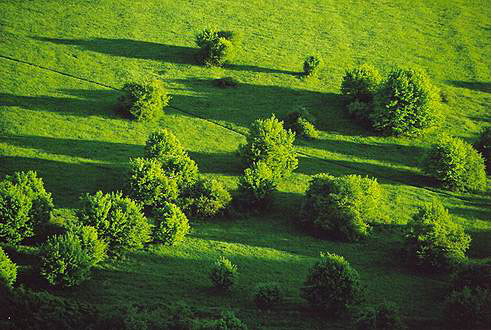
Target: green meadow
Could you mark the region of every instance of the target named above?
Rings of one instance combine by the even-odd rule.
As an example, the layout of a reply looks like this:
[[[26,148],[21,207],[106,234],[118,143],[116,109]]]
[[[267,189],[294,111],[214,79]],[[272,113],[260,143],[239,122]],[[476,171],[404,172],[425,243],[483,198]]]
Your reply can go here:
[[[421,170],[422,157],[443,132],[473,143],[483,127],[491,125],[491,4],[481,0],[394,1],[378,0],[252,0],[248,1],[226,0],[105,0],[83,1],[56,0],[0,1],[0,177],[19,171],[36,170],[53,198],[58,216],[72,217],[83,193],[107,192],[125,189],[129,158],[142,156],[147,135],[158,128],[169,128],[177,137],[204,174],[222,181],[233,194],[243,169],[236,153],[252,121],[305,108],[316,117],[319,139],[295,141],[300,163],[292,176],[280,184],[272,207],[266,214],[191,221],[191,232],[179,246],[153,245],[120,259],[110,259],[96,266],[91,279],[74,290],[51,290],[55,295],[112,309],[130,304],[141,307],[182,301],[203,315],[218,315],[222,309],[232,309],[251,329],[350,329],[347,320],[328,320],[310,311],[299,293],[308,271],[323,250],[344,256],[359,273],[369,293],[366,304],[376,304],[388,300],[397,303],[410,328],[442,329],[441,316],[449,274],[431,275],[418,273],[405,266],[400,253],[403,227],[421,203],[439,197],[453,217],[472,236],[469,258],[491,262],[491,207],[490,176],[487,192],[477,194],[452,192],[436,188]],[[398,66],[424,69],[446,97],[440,104],[445,121],[421,138],[381,136],[353,122],[344,111],[339,87],[346,70],[367,62],[385,73]],[[388,194],[390,225],[377,228],[372,238],[355,244],[314,238],[298,228],[298,211],[312,175],[324,172],[337,176],[355,174],[377,178]],[[151,123],[131,121],[117,115],[114,110],[124,83],[160,78],[173,96],[160,121]],[[209,26],[243,33],[242,47],[234,61],[222,67],[207,67],[196,64],[195,34]],[[207,272],[212,262],[222,254],[239,266],[239,281],[229,294],[213,292]],[[279,308],[267,313],[256,310],[251,294],[257,282],[279,282],[286,292],[286,300]],[[305,56],[319,53],[325,64],[317,78],[301,78]],[[27,247],[12,259],[21,266],[18,282],[29,279],[31,268],[29,255],[33,248]],[[220,89],[213,85],[213,79],[231,76],[241,82],[237,89]]]

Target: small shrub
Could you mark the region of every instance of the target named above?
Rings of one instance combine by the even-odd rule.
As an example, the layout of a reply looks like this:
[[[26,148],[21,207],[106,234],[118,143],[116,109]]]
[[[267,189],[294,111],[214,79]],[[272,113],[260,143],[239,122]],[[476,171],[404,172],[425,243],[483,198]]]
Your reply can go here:
[[[118,254],[122,252],[138,249],[143,247],[144,243],[150,241],[151,229],[142,211],[141,206],[129,198],[123,197],[121,193],[116,193],[104,194],[100,191],[93,195],[86,194],[82,198],[83,205],[79,211],[78,216],[82,224],[96,227],[99,238],[104,240],[108,245],[108,251],[112,254]]]
[[[169,129],[161,129],[152,132],[148,137],[144,149],[144,154],[145,158],[154,158],[159,159],[166,156],[174,156],[178,157],[187,156],[186,152],[177,138]]]
[[[0,242],[11,244],[17,244],[25,239],[33,236],[33,225],[29,214],[32,207],[32,200],[17,186],[8,181],[2,181],[0,184]]]
[[[2,288],[12,288],[16,280],[17,274],[17,265],[13,262],[10,259],[0,246],[0,295],[2,292]]]
[[[234,59],[240,42],[241,36],[240,34],[229,31],[217,31],[213,29],[207,29],[196,35],[196,43],[200,49],[198,60],[203,64],[213,66],[221,66],[225,63]]]
[[[469,247],[471,239],[469,235],[465,234],[462,227],[452,221],[448,212],[439,201],[435,200],[431,203],[427,203],[421,206],[417,212],[408,223],[409,228],[406,237],[406,251],[410,262],[418,267],[427,268],[434,270],[443,269],[447,269],[455,264],[466,260],[465,253]]]
[[[382,80],[382,77],[376,68],[367,64],[365,64],[349,70],[345,72],[341,86],[341,94],[347,99],[348,103],[355,101],[366,103],[371,103],[375,94],[379,87]]]
[[[402,321],[398,307],[394,304],[385,302],[385,303],[379,305],[375,308],[368,308],[361,313],[355,321],[355,325],[358,330],[391,330],[404,329],[405,327]]]
[[[246,330],[249,328],[241,320],[236,317],[234,312],[230,311],[223,311],[221,315],[220,319],[212,320],[201,320],[197,322],[195,326],[196,330]]]
[[[472,290],[479,288],[485,289],[491,291],[491,264],[465,263],[460,265],[452,275],[451,280],[451,289],[455,291],[459,291],[466,287],[470,288]]]
[[[175,179],[170,177],[169,176],[162,167],[161,163],[158,159],[152,158],[147,159],[143,158],[130,159],[129,182],[128,189],[128,196],[133,199],[148,207],[160,207],[166,202],[174,202],[177,200],[179,192],[177,183]]]
[[[282,291],[280,287],[277,283],[261,283],[256,286],[254,296],[254,301],[257,307],[262,310],[270,310],[272,309],[281,303],[283,299],[283,295]]]
[[[179,203],[185,214],[189,217],[207,218],[220,215],[226,211],[230,204],[232,199],[230,193],[225,188],[221,182],[215,179],[211,179],[202,177],[196,181],[194,185],[182,193]]]
[[[239,177],[238,192],[239,194],[238,199],[241,206],[246,209],[254,209],[252,210],[264,209],[270,206],[272,201],[272,194],[276,189],[277,185],[274,179],[272,170],[262,162],[258,162],[251,168],[245,169],[243,176]]]
[[[154,238],[163,242],[164,244],[171,245],[182,241],[187,233],[189,232],[190,228],[188,220],[186,216],[179,207],[171,203],[165,203],[162,207],[154,210],[155,224],[153,233]]]
[[[215,288],[222,290],[229,290],[236,283],[238,274],[237,266],[225,257],[221,256],[214,264],[210,272],[210,277],[213,284]]]
[[[481,131],[478,141],[474,145],[477,151],[479,151],[484,159],[485,160],[486,170],[488,174],[491,174],[491,127],[487,127]]]
[[[327,253],[321,255],[321,260],[316,263],[311,269],[307,277],[301,290],[302,297],[308,301],[313,308],[327,313],[332,316],[338,316],[343,312],[347,311],[350,307],[358,303],[362,300],[362,291],[359,274],[343,257],[335,254]]]
[[[239,82],[238,80],[232,77],[225,77],[223,78],[215,79],[213,83],[214,83],[215,86],[222,88],[238,88],[240,83]]]
[[[486,176],[484,162],[480,154],[469,144],[460,139],[447,136],[443,136],[431,149],[423,161],[424,170],[426,174],[436,179],[441,186],[449,190],[462,191],[480,191],[486,189]]]
[[[41,252],[41,276],[47,280],[49,284],[55,286],[68,287],[77,286],[84,280],[88,279],[92,262],[91,258],[84,250],[78,237],[73,233],[69,233],[59,236],[51,236],[42,247]]]
[[[336,178],[327,174],[318,174],[312,178],[303,203],[300,214],[301,220],[316,229],[325,232],[341,239],[352,241],[369,236],[370,224],[380,222],[387,222],[385,194],[376,180],[355,175],[350,175]]]
[[[413,70],[396,69],[390,73],[386,81],[375,96],[373,112],[370,117],[374,128],[392,135],[415,135],[419,134],[436,123],[438,116],[437,106],[439,97],[437,89],[432,85],[429,79],[424,72]]]
[[[305,60],[303,65],[304,75],[307,76],[316,76],[321,68],[322,64],[322,60],[319,57],[315,56],[308,56]]]
[[[297,111],[288,113],[283,120],[285,129],[293,131],[296,135],[296,137],[311,139],[315,139],[319,136],[319,132],[318,132],[313,124],[315,118],[306,110]]]
[[[92,266],[94,266],[105,259],[108,244],[102,240],[98,239],[98,234],[96,228],[89,226],[82,226],[78,234],[82,249],[83,249],[89,258]]]
[[[489,325],[491,321],[491,312],[489,308],[491,304],[491,291],[485,289],[477,288],[475,291],[465,287],[459,291],[453,291],[445,303],[444,310],[445,319],[450,326],[461,329],[466,328],[474,329],[483,325]]]
[[[251,167],[256,163],[260,161],[264,162],[273,172],[275,178],[282,178],[290,175],[293,170],[297,168],[298,162],[293,143],[295,139],[295,133],[288,131],[283,128],[283,123],[274,116],[268,119],[259,119],[253,122],[251,126],[249,135],[247,137],[247,143],[239,148],[239,153],[246,167]]]
[[[168,94],[162,82],[158,80],[153,80],[145,84],[133,83],[125,84],[123,88],[123,94],[119,99],[119,111],[123,114],[139,121],[150,121],[160,118],[163,113],[163,108],[168,105],[171,97]]]

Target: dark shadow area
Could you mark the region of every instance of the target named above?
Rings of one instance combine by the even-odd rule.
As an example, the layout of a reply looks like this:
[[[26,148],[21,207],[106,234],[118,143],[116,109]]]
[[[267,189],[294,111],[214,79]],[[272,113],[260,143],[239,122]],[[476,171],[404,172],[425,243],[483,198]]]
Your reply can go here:
[[[52,112],[65,115],[80,116],[97,116],[107,118],[117,118],[114,110],[117,103],[117,98],[120,94],[116,91],[108,90],[79,90],[73,89],[71,90],[61,90],[66,94],[75,96],[73,97],[37,96],[22,96],[6,93],[0,93],[0,106],[15,106],[36,111]]]
[[[197,48],[182,46],[177,46],[145,41],[126,39],[96,38],[90,39],[72,39],[54,38],[34,37],[37,41],[49,42],[61,45],[76,46],[84,50],[92,51],[109,55],[130,58],[156,60],[179,64],[197,65],[196,61],[194,57],[197,51]]]
[[[205,173],[216,173],[234,175],[238,175],[242,174],[243,167],[241,162],[238,156],[234,153],[210,153],[202,152],[188,151],[189,156],[197,163],[200,172]]]
[[[491,263],[491,230],[481,230],[479,231],[472,231],[468,232],[472,239],[470,247],[468,253],[469,257],[480,259],[488,258]]]
[[[2,156],[0,159],[0,178],[18,171],[22,171],[35,170],[43,180],[46,190],[52,193],[54,202],[56,208],[73,208],[79,206],[79,198],[84,193],[94,193],[100,190],[106,192],[120,190],[124,189],[125,181],[125,176],[127,172],[127,164],[101,164],[85,162],[75,163],[70,163],[34,158],[22,157]]]
[[[261,73],[280,74],[284,74],[296,76],[303,76],[303,72],[290,71],[267,68],[250,65],[225,64],[224,63],[223,68],[231,70],[240,71],[245,71]]]
[[[470,82],[460,81],[448,80],[445,82],[456,87],[470,89],[476,91],[484,92],[487,93],[491,93],[491,82]]]

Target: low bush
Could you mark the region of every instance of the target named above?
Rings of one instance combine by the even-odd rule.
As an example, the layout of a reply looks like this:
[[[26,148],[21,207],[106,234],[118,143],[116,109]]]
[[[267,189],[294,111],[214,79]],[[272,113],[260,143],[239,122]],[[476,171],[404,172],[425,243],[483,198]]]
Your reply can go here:
[[[355,319],[355,325],[356,329],[361,330],[392,330],[405,329],[404,323],[403,323],[400,315],[399,308],[395,304],[386,302],[375,307],[368,308],[361,312],[359,316]]]
[[[262,210],[268,208],[272,202],[272,194],[276,189],[277,185],[274,179],[272,170],[262,162],[258,162],[251,168],[245,169],[243,176],[239,177],[238,190],[238,202],[242,208],[252,210]]]
[[[452,292],[445,302],[444,309],[444,315],[447,322],[452,328],[465,329],[480,329],[483,325],[485,330],[491,323],[491,311],[489,307],[491,304],[491,291],[485,289],[479,288],[472,290],[469,288],[465,287],[461,290]]]
[[[370,224],[387,222],[385,194],[376,180],[355,175],[350,175],[336,178],[327,174],[318,174],[312,178],[303,203],[300,214],[301,221],[316,229],[338,238],[351,241],[367,237],[370,231]]]
[[[40,272],[42,277],[46,279],[52,286],[69,287],[76,286],[89,277],[92,264],[91,258],[83,248],[79,238],[75,233],[68,233],[60,236],[51,236],[43,245],[41,251],[41,267]]]
[[[17,186],[8,181],[2,181],[0,184],[0,242],[11,244],[17,244],[23,240],[33,236],[33,225],[29,214],[32,207],[32,200]]]
[[[322,66],[322,61],[320,57],[310,55],[312,56],[307,56],[303,64],[304,75],[307,76],[316,76],[320,70]]]
[[[129,198],[123,197],[121,193],[116,193],[104,194],[100,191],[93,195],[85,194],[82,198],[83,205],[78,213],[78,217],[83,225],[92,226],[97,229],[98,236],[108,244],[108,252],[112,254],[118,254],[127,251],[138,249],[143,247],[145,243],[150,241],[151,229],[143,213],[141,206]]]
[[[408,223],[408,232],[406,235],[405,247],[407,255],[411,264],[424,269],[439,270],[445,270],[452,267],[456,264],[466,260],[465,254],[470,245],[471,237],[465,233],[461,225],[453,223],[448,212],[439,201],[435,200],[431,203],[427,203],[421,206],[417,212]]]
[[[362,301],[363,293],[358,272],[350,266],[350,264],[341,256],[335,254],[327,253],[321,255],[321,260],[314,264],[307,277],[301,290],[301,296],[308,301],[313,308],[326,313],[331,316],[339,316],[353,306]]]
[[[230,311],[223,311],[219,319],[213,320],[201,320],[197,321],[195,326],[195,330],[246,330],[248,329],[247,325],[242,322],[241,320],[236,317],[234,312]]]
[[[213,66],[220,66],[234,59],[241,39],[241,34],[230,31],[217,31],[213,29],[206,29],[196,35],[196,43],[200,49],[198,56],[198,61],[202,64]]]
[[[479,137],[478,141],[474,144],[474,146],[478,152],[479,151],[484,159],[486,167],[487,174],[491,174],[491,127],[487,127],[482,130],[479,136]]]
[[[179,191],[176,179],[169,176],[170,174],[163,169],[162,164],[157,158],[134,158],[129,161],[129,168],[128,196],[133,199],[139,202],[143,205],[151,208],[160,207],[166,202],[175,202],[179,196]]]
[[[437,180],[440,185],[446,189],[458,191],[481,191],[486,189],[486,177],[484,161],[479,153],[469,144],[460,139],[447,136],[443,136],[438,141],[431,149],[423,161],[423,165],[425,173]]]
[[[251,167],[260,161],[264,162],[273,172],[275,178],[279,179],[289,175],[298,167],[298,162],[293,143],[295,139],[295,133],[289,130],[285,130],[282,123],[274,115],[268,119],[259,119],[253,122],[251,126],[249,135],[247,137],[247,142],[239,148],[239,153],[244,163],[245,167]]]
[[[438,90],[431,84],[430,80],[424,72],[413,70],[395,69],[389,75],[387,79],[375,95],[374,102],[373,112],[370,116],[373,127],[378,130],[393,135],[417,135],[422,133],[426,129],[432,126],[437,122],[438,116],[438,103],[439,97]]]
[[[284,298],[283,293],[278,283],[261,283],[256,286],[254,294],[254,300],[256,307],[262,310],[270,310],[277,306],[281,303]]]
[[[133,83],[124,84],[123,93],[119,99],[119,111],[124,115],[137,120],[138,121],[151,121],[160,118],[163,113],[164,106],[167,106],[171,98],[163,84],[160,80],[153,80],[145,84]]]
[[[154,239],[158,240],[167,245],[173,245],[182,241],[187,233],[189,232],[190,228],[188,220],[186,216],[179,207],[171,203],[165,203],[163,206],[154,210],[154,216],[155,222],[153,232]]]
[[[98,234],[96,228],[89,226],[82,226],[79,231],[78,234],[82,249],[83,249],[89,258],[92,266],[104,260],[106,256],[107,248],[108,244],[98,238]]]
[[[0,295],[2,292],[2,288],[12,288],[16,280],[17,276],[17,265],[13,262],[10,259],[0,246]]]
[[[201,177],[189,188],[182,193],[178,204],[186,215],[189,217],[208,218],[224,214],[230,205],[232,198],[229,192],[225,188],[219,180]]]
[[[491,264],[465,263],[460,265],[452,275],[451,280],[451,289],[455,291],[459,291],[466,287],[470,288],[472,290],[479,288],[485,289],[491,291]]]
[[[318,138],[319,134],[314,125],[315,118],[306,110],[301,110],[288,113],[283,120],[285,129],[293,131],[296,135],[296,137],[302,138],[313,139]]]
[[[212,282],[214,287],[221,290],[230,290],[232,286],[237,282],[238,273],[237,266],[228,259],[222,256],[216,260],[211,269],[210,274],[210,278]]]
[[[215,86],[222,88],[238,88],[240,84],[240,82],[236,79],[232,77],[225,77],[223,78],[215,79],[213,82]]]

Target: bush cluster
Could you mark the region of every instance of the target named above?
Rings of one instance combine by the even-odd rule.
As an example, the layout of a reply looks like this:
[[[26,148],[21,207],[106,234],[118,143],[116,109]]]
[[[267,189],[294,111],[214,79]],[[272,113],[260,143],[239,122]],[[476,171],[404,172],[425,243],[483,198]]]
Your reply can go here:
[[[326,313],[331,316],[339,316],[355,305],[362,301],[363,297],[363,292],[358,272],[350,266],[350,264],[341,256],[331,253],[321,254],[321,260],[314,264],[307,277],[301,290],[303,298],[307,300],[313,308]]]
[[[486,170],[488,174],[491,174],[491,127],[487,127],[481,131],[479,138],[474,145],[474,146],[478,152],[479,151],[484,159],[486,166]]]
[[[316,229],[342,239],[352,241],[369,236],[370,224],[388,221],[385,213],[386,205],[385,196],[381,187],[375,179],[366,178],[356,175],[350,175],[337,178],[324,173],[316,175],[312,178],[303,203],[300,214],[301,220]]]
[[[230,311],[223,311],[219,319],[213,320],[201,320],[195,323],[195,329],[198,330],[246,330],[249,328],[241,320],[236,317],[234,312]]]
[[[385,302],[375,307],[371,307],[364,310],[360,314],[355,321],[355,325],[358,330],[393,330],[404,329],[405,327],[400,315],[400,312],[396,304]]]
[[[230,205],[232,198],[230,194],[221,182],[212,178],[200,177],[192,186],[182,192],[179,202],[178,202],[185,214],[190,217],[207,218],[223,215]]]
[[[444,270],[466,260],[465,254],[470,245],[471,237],[466,234],[461,226],[453,222],[448,212],[438,200],[435,200],[431,203],[427,203],[421,206],[418,211],[408,223],[408,231],[405,242],[406,252],[410,262],[418,267],[434,270]]]
[[[77,233],[83,250],[89,258],[91,265],[93,266],[102,261],[106,258],[108,244],[104,241],[99,239],[98,234],[96,228],[89,226],[81,226]]]
[[[257,307],[262,310],[270,310],[280,304],[284,298],[283,293],[278,283],[261,283],[256,286],[254,294],[254,301]]]
[[[242,38],[241,34],[233,31],[220,31],[210,28],[204,30],[196,35],[196,43],[200,50],[198,54],[198,61],[202,64],[212,66],[220,66],[234,59],[235,57]]]
[[[164,107],[167,106],[171,98],[163,84],[160,80],[153,80],[145,84],[135,83],[129,83],[124,85],[122,94],[119,99],[119,106],[118,110],[122,114],[138,121],[150,121],[158,119],[162,116]]]
[[[12,288],[16,280],[17,276],[17,265],[13,262],[12,262],[8,256],[0,246],[0,294],[3,294],[2,289],[5,288]]]
[[[145,243],[150,241],[151,229],[145,217],[139,204],[127,197],[123,197],[121,193],[114,193],[104,194],[100,191],[93,195],[86,194],[82,198],[83,205],[78,213],[78,217],[83,225],[93,226],[97,231],[99,238],[105,241],[108,245],[108,253],[115,254],[142,248]]]
[[[463,191],[481,191],[486,189],[486,177],[484,161],[479,153],[469,144],[460,139],[447,136],[443,136],[438,141],[431,149],[424,160],[423,165],[425,173],[435,179],[443,187],[450,190]]]
[[[222,256],[216,260],[211,269],[210,274],[210,278],[212,282],[214,287],[221,290],[230,290],[232,286],[237,282],[238,273],[237,266],[228,259]]]
[[[273,192],[276,191],[277,184],[272,171],[267,165],[260,161],[250,168],[245,169],[244,174],[239,178],[238,189],[238,198],[240,206],[250,210],[261,210],[265,209],[271,205]]]
[[[53,202],[50,194],[45,190],[43,182],[33,170],[26,172],[17,172],[12,176],[6,176],[4,180],[0,182],[0,241],[15,245],[25,239],[39,234],[45,224],[49,222],[53,206]]]
[[[310,139],[314,139],[318,137],[319,133],[316,129],[314,125],[315,119],[307,110],[301,110],[288,113],[283,119],[285,129],[293,131],[296,135],[296,137]]]
[[[323,64],[321,58],[317,56],[311,55],[305,59],[303,66],[304,74],[306,76],[316,76],[320,70]]]
[[[154,239],[158,240],[168,245],[173,245],[182,241],[187,233],[189,232],[190,228],[188,220],[186,216],[179,207],[171,203],[165,203],[163,206],[154,210],[154,222],[153,235]]]

